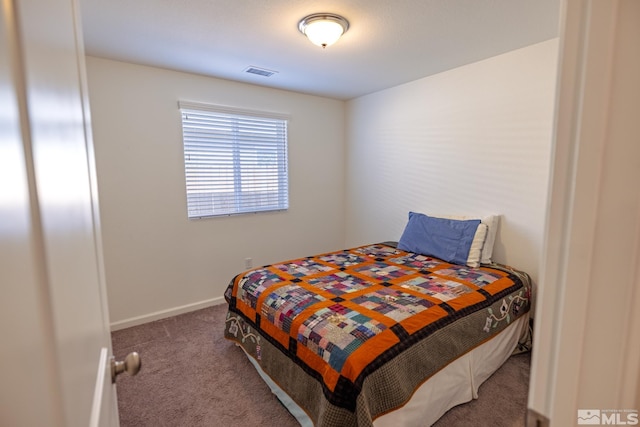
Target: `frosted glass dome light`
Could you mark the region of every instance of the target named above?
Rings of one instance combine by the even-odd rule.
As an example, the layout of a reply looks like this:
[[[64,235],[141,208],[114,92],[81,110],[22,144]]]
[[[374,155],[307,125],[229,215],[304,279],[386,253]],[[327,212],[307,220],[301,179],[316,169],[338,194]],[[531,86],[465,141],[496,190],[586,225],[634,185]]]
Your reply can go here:
[[[300,21],[298,25],[299,30],[313,43],[324,48],[333,44],[346,32],[349,27],[348,21],[344,18],[338,15],[325,13],[319,13],[307,16]]]

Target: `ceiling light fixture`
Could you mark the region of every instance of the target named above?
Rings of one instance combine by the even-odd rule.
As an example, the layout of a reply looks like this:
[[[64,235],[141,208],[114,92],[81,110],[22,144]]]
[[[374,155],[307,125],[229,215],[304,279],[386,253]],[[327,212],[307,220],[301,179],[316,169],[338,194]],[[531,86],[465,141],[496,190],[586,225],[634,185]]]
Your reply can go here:
[[[349,29],[349,22],[341,16],[335,14],[325,13],[315,13],[307,16],[300,21],[298,25],[299,31],[305,35],[313,43],[324,48],[333,44]]]

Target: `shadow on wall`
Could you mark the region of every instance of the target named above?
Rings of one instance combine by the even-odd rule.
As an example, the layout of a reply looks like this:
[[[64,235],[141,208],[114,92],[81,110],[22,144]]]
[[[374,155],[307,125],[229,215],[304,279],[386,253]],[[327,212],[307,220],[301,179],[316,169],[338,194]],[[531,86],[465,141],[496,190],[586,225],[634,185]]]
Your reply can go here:
[[[507,246],[512,246],[517,241],[518,248],[518,252],[522,254],[527,254],[529,257],[538,258],[539,255],[535,243],[525,231],[514,223],[509,222],[504,215],[500,215],[494,244],[492,257],[493,261],[513,266],[515,268],[522,269],[525,267],[518,264],[519,260],[508,256]],[[503,237],[503,229],[508,229],[509,242],[504,242]],[[526,271],[527,273],[532,274],[537,272]]]
[[[523,259],[514,259],[507,256],[507,247],[518,244],[518,254],[528,254],[532,258],[539,259],[539,254],[534,241],[524,232],[522,228],[513,223],[508,222],[504,215],[500,215],[494,244],[492,260],[498,263],[505,264],[512,267],[526,272],[530,276],[534,292],[530,314],[533,318],[535,311],[535,305],[538,286],[534,278],[538,276],[539,271],[528,271],[523,265]],[[510,241],[505,244],[502,235],[502,230],[507,228]]]

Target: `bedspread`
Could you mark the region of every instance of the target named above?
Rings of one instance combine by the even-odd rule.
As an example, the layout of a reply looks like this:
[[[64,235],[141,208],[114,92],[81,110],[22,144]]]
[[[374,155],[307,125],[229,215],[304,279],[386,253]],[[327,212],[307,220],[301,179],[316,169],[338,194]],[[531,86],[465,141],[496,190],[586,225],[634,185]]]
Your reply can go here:
[[[451,361],[489,339],[529,310],[531,289],[528,274],[503,266],[494,265],[475,268],[447,263],[439,259],[399,250],[390,244],[373,244],[270,265],[248,271],[233,278],[224,294],[229,305],[225,337],[238,343],[282,389],[286,391],[317,425],[331,426],[370,425],[373,419],[406,403],[418,386]]]

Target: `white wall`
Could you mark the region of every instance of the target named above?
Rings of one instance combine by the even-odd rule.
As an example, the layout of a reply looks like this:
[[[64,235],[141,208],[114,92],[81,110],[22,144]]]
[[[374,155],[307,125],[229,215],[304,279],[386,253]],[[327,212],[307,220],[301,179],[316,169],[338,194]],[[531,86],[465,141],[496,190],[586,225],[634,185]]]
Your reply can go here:
[[[347,152],[346,165],[347,193],[346,244],[350,246],[369,242],[399,239],[411,210],[435,214],[502,214],[493,259],[526,270],[536,281],[543,235],[550,156],[558,41],[554,39],[349,101],[347,105]]]
[[[117,328],[217,302],[231,278],[244,269],[244,259],[251,256],[255,266],[342,248],[344,243],[344,102],[340,101],[160,69],[89,57],[87,65],[103,230],[105,266],[111,322]],[[194,220],[187,220],[181,123],[177,100],[187,100],[290,114],[289,145],[290,210],[283,212]]]

